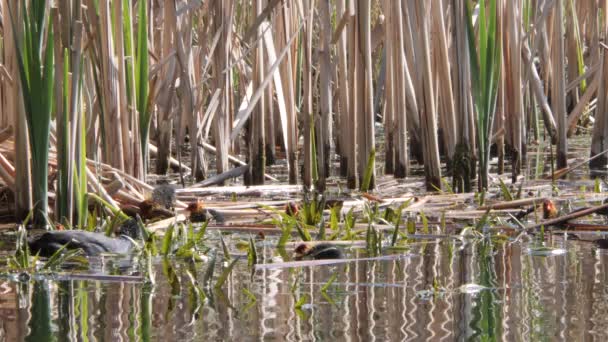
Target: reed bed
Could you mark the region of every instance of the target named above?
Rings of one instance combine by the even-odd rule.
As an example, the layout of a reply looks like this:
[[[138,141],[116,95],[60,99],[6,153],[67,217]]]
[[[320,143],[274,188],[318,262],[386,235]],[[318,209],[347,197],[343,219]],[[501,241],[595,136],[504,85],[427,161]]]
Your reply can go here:
[[[24,217],[34,206],[36,222],[45,222],[51,197],[56,220],[76,224],[86,221],[86,194],[92,191],[119,202],[141,198],[147,174],[165,174],[171,166],[180,172],[182,182],[199,182],[217,175],[212,184],[221,184],[229,177],[243,176],[246,184],[263,184],[269,177],[265,166],[280,162],[286,165],[289,183],[325,190],[329,176],[345,177],[348,188],[375,188],[376,173],[394,174],[397,179],[409,176],[411,165],[423,165],[427,190],[441,189],[447,174],[456,190],[470,192],[476,179],[480,190],[487,189],[491,147],[495,145],[499,172],[503,172],[506,157],[515,183],[525,163],[529,144],[546,136],[555,146],[556,168],[567,168],[568,138],[578,127],[594,122],[590,156],[598,155],[607,149],[608,121],[604,118],[606,91],[605,35],[608,31],[607,4],[576,0],[461,1],[281,0],[227,1],[76,0],[11,2],[0,1],[2,23],[0,54],[0,128],[12,131],[12,151],[2,150],[0,172],[4,183],[15,193],[17,217]],[[100,170],[129,180],[114,193],[108,194],[108,179],[100,180]],[[593,159],[591,166],[600,169],[608,167],[606,154]],[[155,168],[150,165],[151,153],[156,158]],[[244,168],[233,171],[231,163]],[[333,166],[337,155],[341,167]]]

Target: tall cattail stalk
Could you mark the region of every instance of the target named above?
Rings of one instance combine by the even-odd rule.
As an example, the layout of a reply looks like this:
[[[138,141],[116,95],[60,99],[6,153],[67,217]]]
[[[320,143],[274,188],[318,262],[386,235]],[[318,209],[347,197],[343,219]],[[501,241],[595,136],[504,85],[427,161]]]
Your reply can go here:
[[[303,183],[309,189],[313,184],[313,174],[317,172],[313,168],[313,162],[312,158],[314,158],[312,149],[313,141],[312,139],[314,126],[312,122],[314,120],[313,109],[313,74],[312,55],[313,23],[315,6],[316,0],[304,0],[303,2],[305,23],[301,46],[302,61],[301,65],[303,94],[302,98],[301,117],[303,124],[304,148],[304,164]]]
[[[504,80],[502,92],[503,96],[501,103],[502,117],[505,118],[504,124],[508,133],[508,140],[511,149],[512,177],[514,183],[520,173],[523,160],[523,154],[525,147],[525,142],[523,134],[525,127],[525,117],[523,111],[522,66],[522,48],[520,30],[521,25],[520,2],[517,0],[514,2],[503,2],[503,5],[498,10],[505,15],[500,15],[498,20],[502,20],[502,26],[499,22],[497,29],[502,32],[504,46],[501,50],[503,54],[503,71],[500,78]]]
[[[326,178],[329,177],[330,167],[330,157],[331,137],[333,99],[332,88],[332,79],[333,67],[331,57],[331,41],[332,31],[330,9],[330,5],[329,1],[319,1],[320,37],[320,46],[318,51],[320,62],[319,107],[320,114],[315,122],[317,159],[319,178],[316,185],[320,190],[324,190],[326,185]]]
[[[163,24],[161,36],[162,43],[162,60],[167,60],[166,64],[162,66],[159,88],[164,90],[159,93],[158,100],[158,132],[156,141],[158,149],[158,153],[156,161],[156,173],[160,174],[164,174],[168,171],[171,154],[173,125],[174,119],[173,111],[174,93],[175,95],[174,86],[177,76],[177,60],[174,55],[173,47],[176,42],[177,25],[176,4],[175,0],[169,0],[164,2],[163,7]]]
[[[446,29],[446,23],[444,19],[445,10],[443,5],[443,1],[436,1],[431,3],[432,27],[433,37],[438,38],[433,40],[432,50],[438,53],[434,53],[435,77],[434,83],[438,86],[436,94],[439,119],[442,135],[442,143],[445,149],[446,163],[451,164],[455,151],[457,139],[455,109],[455,104],[452,86]]]
[[[453,52],[456,69],[453,74],[454,89],[457,113],[456,130],[458,137],[452,168],[453,172],[453,188],[459,192],[468,192],[472,191],[472,187],[471,180],[474,179],[475,161],[474,155],[475,147],[474,123],[471,99],[472,97],[470,83],[469,53],[468,46],[468,38],[466,29],[465,6],[464,2],[457,0],[453,0],[454,36],[455,45]]]
[[[297,27],[294,22],[295,14],[295,4],[289,5],[286,1],[279,15],[279,27],[283,29],[278,31],[283,33],[278,36],[278,51],[287,48],[285,60],[281,63],[280,70],[281,79],[283,83],[282,87],[285,97],[285,101],[286,119],[282,130],[283,134],[288,164],[288,178],[290,184],[296,184],[298,177],[297,150],[298,134],[297,125],[296,106],[295,99],[296,99],[294,82],[295,78],[295,67],[296,63],[295,54],[295,47],[287,46],[287,43]]]
[[[592,135],[591,148],[591,158],[608,149],[608,118],[606,114],[608,110],[608,54],[605,47],[603,46],[599,49],[600,63],[600,68],[597,72],[601,75],[600,82],[597,95],[598,99],[595,122]],[[604,154],[590,161],[590,168],[597,170],[604,170],[608,165],[608,157]],[[600,29],[600,33],[598,37],[600,41],[605,40],[608,36],[608,20],[605,19]],[[608,9],[608,4],[602,1],[600,8],[605,14]]]
[[[248,132],[249,137],[248,146],[248,157],[249,169],[245,176],[245,183],[253,185],[264,183],[264,175],[266,162],[265,157],[265,123],[266,109],[272,104],[268,102],[270,96],[267,96],[268,90],[265,90],[263,95],[257,103],[256,107],[251,115]],[[266,72],[265,53],[264,44],[260,43],[256,45],[253,67],[253,89],[263,89],[262,86]],[[256,0],[254,3],[256,17],[262,13],[264,6],[264,0]],[[258,36],[261,40],[266,30],[269,29],[269,25],[260,25],[258,29]]]
[[[396,126],[397,120],[395,119],[397,98],[394,93],[398,90],[395,86],[396,80],[394,73],[399,67],[395,65],[395,57],[398,57],[393,42],[393,32],[396,31],[400,34],[398,25],[395,30],[385,30],[385,57],[384,61],[385,69],[385,88],[384,92],[385,96],[384,109],[385,145],[385,174],[394,174],[395,165],[395,149],[394,142],[395,134],[399,132]],[[386,27],[395,27],[393,16],[393,3],[389,0],[382,1],[383,11],[385,13],[385,21]],[[397,5],[400,9],[400,2],[396,2]]]
[[[351,121],[350,118],[349,83],[347,63],[348,59],[347,54],[347,32],[344,28],[350,17],[349,15],[350,11],[346,6],[346,0],[338,0],[336,3],[336,17],[340,19],[335,31],[340,33],[332,39],[336,43],[337,57],[337,76],[338,108],[336,118],[336,124],[340,129],[340,134],[337,134],[340,158],[340,175],[346,178],[349,165],[348,159],[350,151],[349,138],[350,140],[349,126]]]
[[[45,226],[48,209],[48,167],[50,130],[54,81],[54,31],[51,23],[44,20],[48,13],[48,3],[44,1],[31,2],[27,5],[23,22],[17,22],[15,16],[11,13],[11,24],[13,28],[20,80],[23,97],[29,135],[32,160],[32,190],[34,205],[33,223],[38,226]],[[24,36],[19,38],[14,29],[20,24]]]
[[[359,144],[357,161],[358,165],[359,182],[362,184],[365,173],[368,168],[368,160],[375,150],[374,116],[373,87],[372,48],[371,35],[371,0],[359,0],[357,9],[359,18],[358,20],[360,64],[361,68],[358,77],[361,85],[359,93],[361,100],[360,112],[358,112],[360,124],[357,131],[357,139]],[[371,164],[372,171],[369,188],[375,188],[375,164]]]
[[[424,163],[426,183],[427,189],[432,190],[437,188],[441,188],[441,173],[439,155],[437,131],[437,116],[434,92],[433,77],[431,66],[430,38],[429,34],[430,28],[430,24],[429,20],[430,16],[430,4],[423,2],[408,2],[408,15],[412,27],[419,28],[415,34],[413,31],[413,38],[415,50],[416,66],[421,72],[417,82],[417,89],[422,100],[419,105],[421,139],[423,150]]]
[[[554,69],[553,73],[554,77],[554,84],[552,89],[554,102],[554,113],[557,119],[557,129],[558,133],[557,138],[557,168],[563,168],[567,167],[567,125],[565,95],[565,59],[564,50],[563,17],[563,0],[557,0],[555,4],[554,16],[553,49],[554,53],[553,57],[554,65]]]
[[[2,107],[5,119],[13,125],[15,142],[14,147],[14,154],[22,158],[16,158],[14,165],[16,171],[14,188],[15,200],[15,217],[20,220],[25,218],[32,208],[31,159],[28,129],[23,101],[19,100],[23,97],[15,44],[22,40],[24,34],[22,25],[12,25],[12,20],[18,23],[23,22],[23,7],[9,0],[2,0],[2,15],[4,24],[3,31],[5,36],[3,50],[3,63],[9,75],[13,75],[12,79],[4,81],[2,85],[3,91],[3,100]]]

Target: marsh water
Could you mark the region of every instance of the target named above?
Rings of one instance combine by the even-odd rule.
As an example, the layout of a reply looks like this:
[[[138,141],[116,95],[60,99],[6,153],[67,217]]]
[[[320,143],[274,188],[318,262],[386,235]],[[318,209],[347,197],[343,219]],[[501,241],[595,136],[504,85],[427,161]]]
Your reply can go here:
[[[276,340],[280,341],[325,340],[351,341],[444,340],[534,340],[598,340],[608,340],[608,255],[587,242],[565,240],[558,236],[553,238],[553,251],[541,255],[531,252],[529,241],[495,242],[485,239],[450,239],[410,242],[407,250],[388,252],[371,260],[349,261],[339,264],[272,268],[276,250],[270,243],[258,250],[264,254],[263,263],[252,273],[245,260],[238,262],[221,290],[210,290],[204,302],[196,302],[184,275],[173,287],[163,275],[163,262],[156,263],[157,283],[153,285],[138,281],[132,270],[119,267],[115,259],[93,261],[91,274],[130,275],[121,281],[103,280],[58,280],[54,277],[19,282],[18,275],[0,282],[0,340],[23,340],[42,341],[51,339],[114,341],[125,340],[206,340],[210,341],[237,340]],[[344,247],[349,258],[367,258],[362,250]],[[198,263],[193,269],[202,271],[204,263]],[[192,266],[176,263],[175,268]]]

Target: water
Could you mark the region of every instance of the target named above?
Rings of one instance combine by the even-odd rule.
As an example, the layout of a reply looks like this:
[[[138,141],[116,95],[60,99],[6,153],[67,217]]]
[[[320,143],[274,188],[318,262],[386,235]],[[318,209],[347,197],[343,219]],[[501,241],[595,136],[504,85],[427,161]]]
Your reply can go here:
[[[608,253],[596,249],[591,243],[556,239],[551,243],[567,252],[541,255],[530,252],[530,242],[490,242],[486,240],[445,240],[411,243],[407,252],[385,253],[390,259],[355,261],[335,265],[289,268],[259,269],[252,274],[246,260],[240,260],[221,289],[208,291],[204,303],[198,303],[185,269],[192,270],[200,282],[206,263],[171,262],[181,283],[172,287],[160,261],[154,265],[157,282],[154,286],[142,282],[78,280],[55,281],[44,279],[21,282],[5,280],[0,282],[0,340],[48,340],[50,335],[60,340],[159,340],[174,341],[203,340],[214,341],[237,340],[321,341],[476,340],[540,341],[547,340],[608,340]],[[277,250],[268,243],[258,249],[264,263],[278,262]],[[364,251],[347,248],[347,257],[366,258]],[[138,280],[136,272],[112,269],[113,274],[127,274]],[[94,272],[108,265],[102,263],[94,265]]]

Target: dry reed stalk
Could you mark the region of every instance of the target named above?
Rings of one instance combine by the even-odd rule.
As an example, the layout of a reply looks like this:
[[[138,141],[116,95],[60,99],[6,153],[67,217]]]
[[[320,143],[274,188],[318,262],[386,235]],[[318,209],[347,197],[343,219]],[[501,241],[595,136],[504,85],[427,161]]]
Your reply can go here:
[[[330,176],[330,151],[332,136],[332,110],[333,106],[332,95],[332,83],[333,65],[331,59],[331,39],[332,35],[330,6],[329,1],[320,1],[319,6],[320,33],[318,55],[320,64],[319,105],[319,115],[316,115],[315,126],[316,147],[319,178],[316,185],[319,190],[325,190],[326,184],[326,178]]]
[[[122,136],[122,126],[121,109],[119,91],[118,69],[115,50],[115,43],[112,26],[112,19],[109,2],[101,2],[99,5],[99,34],[97,37],[100,48],[101,74],[98,74],[101,80],[103,108],[103,118],[105,137],[103,151],[105,160],[111,165],[124,171],[124,158],[123,154],[124,150]],[[91,2],[90,6],[95,6]]]
[[[567,136],[570,137],[574,132],[579,119],[585,111],[585,109],[589,107],[592,99],[598,89],[600,83],[601,73],[597,73],[593,79],[588,85],[586,90],[568,116],[567,124],[568,128]]]
[[[556,137],[557,129],[553,113],[547,98],[543,89],[543,85],[535,65],[533,63],[530,50],[525,42],[522,50],[523,60],[528,70],[529,74],[528,80],[530,83],[533,93],[535,99],[542,112],[544,125],[551,138]]]
[[[158,152],[156,160],[156,173],[161,174],[165,174],[168,170],[170,164],[174,113],[172,112],[173,106],[174,85],[177,77],[176,68],[176,60],[174,56],[175,35],[177,28],[176,3],[175,0],[168,0],[163,3],[163,21],[162,32],[160,36],[162,41],[162,45],[161,58],[170,60],[161,67],[161,82],[159,88],[163,90],[160,92],[157,100],[159,109],[158,114],[158,129],[157,140]]]
[[[437,188],[441,189],[441,174],[437,134],[437,117],[435,100],[432,82],[433,78],[431,67],[431,56],[429,30],[429,22],[430,18],[429,9],[429,4],[424,2],[408,3],[408,15],[412,23],[412,27],[418,28],[416,32],[412,32],[414,43],[417,69],[422,71],[417,86],[423,100],[419,107],[420,120],[421,124],[421,143],[422,141],[426,184],[427,190],[433,190]]]
[[[264,44],[257,44],[254,52],[253,73],[253,88],[264,91],[262,95],[251,115],[249,122],[249,128],[246,135],[248,140],[248,162],[249,168],[245,176],[245,184],[250,185],[258,185],[264,183],[265,162],[265,122],[266,110],[271,104],[267,102],[268,98],[267,94],[267,90],[262,87],[266,70],[264,54]],[[261,15],[264,7],[264,0],[254,0],[253,5],[257,16]],[[267,22],[263,22],[258,28],[258,36],[261,39],[270,28]],[[218,169],[219,174],[229,170],[222,170],[222,172]]]
[[[503,71],[500,76],[504,78],[504,87],[503,110],[506,119],[505,126],[510,147],[511,160],[512,164],[512,180],[514,183],[521,172],[523,160],[523,155],[525,148],[525,141],[523,135],[525,128],[525,121],[522,92],[522,70],[521,61],[522,57],[521,30],[521,13],[519,9],[521,4],[519,0],[515,0],[515,2],[505,2],[498,11],[504,13],[499,18],[504,18],[503,25],[498,25],[499,30],[504,30],[502,33],[503,41],[501,50],[503,54]]]
[[[7,38],[16,35],[20,40],[23,34],[20,24],[17,32],[13,32],[13,26],[7,23],[11,23],[10,13],[12,13],[16,22],[22,22],[23,18],[22,7],[17,5],[17,3],[7,0],[2,0],[2,12],[3,22],[8,24],[3,26],[4,41],[3,52],[3,61],[7,74],[13,78],[11,79],[5,77],[3,81],[3,99],[2,108],[9,121],[14,125],[14,152],[16,156],[22,156],[15,160],[14,166],[17,171],[14,182],[15,206],[15,217],[18,219],[24,219],[32,209],[32,194],[31,169],[30,160],[31,158],[26,118],[23,102],[19,100],[23,95],[20,84],[15,43],[14,39]]]
[[[444,19],[445,11],[442,1],[435,1],[431,3],[432,26],[433,40],[433,54],[435,61],[435,79],[434,81],[438,88],[437,96],[439,97],[438,105],[440,121],[444,148],[445,146],[446,162],[450,165],[453,158],[457,141],[455,106],[450,69],[451,68],[448,50],[448,43],[446,29],[446,23]]]
[[[358,21],[356,6],[356,1],[349,1],[346,13],[350,18],[348,24],[348,33],[347,52],[348,60],[346,72],[348,76],[349,104],[349,120],[346,126],[346,130],[348,151],[347,152],[347,184],[348,188],[353,189],[357,187],[357,162],[356,153],[358,141],[357,134],[360,125],[359,118],[359,110],[361,107],[360,101],[363,99],[359,92],[362,84],[358,78],[362,68],[359,54]]]
[[[580,37],[578,26],[577,12],[574,7],[573,0],[567,0],[565,4],[566,9],[565,22],[565,32],[564,41],[566,57],[565,57],[568,62],[566,69],[566,80],[571,80],[577,78],[579,75],[577,64],[578,58],[578,43],[577,41]],[[566,112],[570,112],[579,101],[580,91],[579,87],[576,87],[566,92]]]
[[[282,88],[284,92],[286,112],[286,127],[282,127],[287,158],[288,160],[288,176],[290,184],[297,184],[298,167],[297,160],[297,143],[298,139],[297,124],[297,111],[295,101],[295,89],[294,85],[295,73],[295,59],[291,51],[295,51],[295,46],[292,50],[287,44],[289,37],[294,33],[296,28],[292,20],[294,12],[294,5],[285,4],[278,15],[279,26],[282,33],[278,35],[278,50],[282,50],[287,46],[286,57],[280,66],[280,73],[283,84]]]
[[[407,95],[408,91],[413,92],[413,87],[409,73],[408,62],[404,53],[404,38],[405,30],[403,18],[403,1],[393,2],[393,13],[391,14],[394,18],[393,23],[397,25],[393,32],[393,39],[396,43],[393,52],[393,66],[395,81],[393,90],[396,101],[394,104],[395,111],[394,118],[396,121],[397,132],[394,137],[393,145],[396,149],[395,164],[395,176],[399,178],[405,177],[409,175],[409,158],[408,135],[408,127],[409,119],[407,113],[411,111],[407,106],[411,104]]]
[[[346,128],[346,133],[341,129],[338,135],[338,142],[340,157],[340,175],[346,178],[347,174],[349,149],[349,140],[348,126],[350,122],[349,97],[349,92],[347,66],[347,34],[344,28],[350,17],[347,12],[345,0],[338,0],[336,3],[336,16],[342,18],[336,28],[333,41],[337,43],[337,74],[338,72],[337,83],[338,101],[339,107],[336,114],[336,126],[342,128]]]
[[[590,153],[592,157],[604,151],[608,145],[606,141],[608,138],[608,118],[605,116],[608,109],[607,99],[608,101],[608,53],[603,45],[599,50],[600,60],[601,65],[598,71],[600,82],[597,92],[598,101],[595,119],[595,123],[593,129]],[[605,169],[608,164],[608,158],[605,154],[588,163],[591,169],[597,169],[601,170]],[[600,33],[598,39],[603,42],[608,36],[608,21],[605,17],[603,22],[600,27]],[[605,1],[601,3],[600,9],[605,13],[608,9],[608,5]]]
[[[122,150],[125,170],[129,173],[136,174],[136,168],[139,164],[134,157],[133,146],[131,137],[140,137],[132,134],[130,130],[131,116],[134,116],[133,112],[129,110],[129,105],[127,95],[127,70],[125,66],[125,49],[124,24],[122,18],[124,18],[123,5],[120,1],[113,1],[115,23],[114,24],[114,33],[117,65],[118,81],[118,102],[120,117],[121,133],[121,137],[123,152]],[[73,68],[71,70],[77,70]]]
[[[407,11],[407,6],[402,0],[401,5],[401,15],[403,27],[401,31],[405,54],[404,62],[405,70],[405,87],[407,98],[407,123],[411,141],[409,145],[412,152],[421,164],[422,162],[422,150],[420,145],[421,137],[419,109],[419,96],[417,87],[419,75],[417,68],[414,49],[404,47],[409,47],[414,46],[413,34],[419,29],[413,27]]]
[[[279,127],[282,134],[281,138],[286,154],[291,153],[291,149],[296,148],[290,146],[287,135],[289,122],[288,118],[287,99],[285,93],[282,79],[280,69],[274,69],[272,75],[274,87],[272,88],[272,84],[268,86],[267,98],[270,108],[268,117],[272,117],[274,108],[272,98],[273,88],[276,93],[277,100],[275,105],[278,109],[278,116],[280,123]],[[263,33],[265,49],[268,60],[268,65],[273,65],[277,62],[277,58],[274,40],[267,24],[263,26],[264,35]],[[271,143],[266,144],[271,146],[273,156],[276,145],[273,138]],[[271,131],[274,139],[275,133]]]
[[[276,141],[278,132],[277,127],[281,126],[275,125],[278,116],[278,121],[280,121],[277,111],[278,107],[278,103],[273,100],[274,88],[272,83],[266,88],[265,101],[268,105],[267,115],[265,115],[264,128],[265,126],[265,165],[268,166],[275,164],[277,156],[276,155],[276,149],[277,145]]]
[[[313,23],[315,7],[315,0],[302,0],[302,7],[305,23],[303,37],[301,44],[301,54],[303,54],[301,68],[303,96],[302,101],[301,118],[303,122],[304,148],[304,163],[303,184],[309,189],[313,184],[313,174],[317,171],[313,171],[313,162],[312,158],[315,158],[312,153],[312,134],[314,127],[311,122],[314,118],[313,111],[313,76],[312,53],[312,44],[314,25]]]
[[[372,154],[372,150],[375,150],[374,118],[373,93],[373,74],[372,53],[371,30],[371,0],[359,0],[357,9],[359,19],[358,23],[359,39],[361,58],[361,72],[358,77],[361,81],[360,93],[362,101],[358,114],[360,124],[357,131],[358,137],[358,163],[359,181],[361,185],[368,166],[368,159]],[[375,186],[375,182],[376,174],[374,164],[372,166],[372,172],[369,187],[372,190]]]
[[[180,81],[177,91],[177,95],[181,101],[180,107],[181,111],[178,115],[178,120],[179,124],[176,136],[176,141],[181,142],[185,134],[185,126],[188,126],[190,134],[191,162],[192,175],[196,181],[206,178],[206,163],[204,163],[204,156],[202,150],[198,147],[199,137],[196,133],[201,121],[200,114],[196,106],[201,95],[196,89],[194,54],[192,43],[193,36],[192,16],[184,15],[178,16],[177,25],[178,33],[176,37],[177,57],[178,58]],[[181,150],[178,142],[178,160],[181,160]],[[177,5],[184,5],[186,1],[180,1]],[[216,60],[217,53],[212,59]],[[215,120],[220,115],[216,115]]]
[[[399,50],[395,52],[394,43],[397,41],[393,39],[394,31],[399,33],[400,27],[395,25],[394,18],[393,3],[389,0],[383,0],[382,4],[385,17],[386,28],[394,28],[392,29],[385,29],[385,58],[384,62],[386,66],[385,73],[384,109],[385,145],[385,174],[394,174],[395,155],[396,149],[394,143],[395,137],[395,133],[399,134],[398,128],[396,130],[397,121],[395,118],[398,112],[396,110],[396,98],[395,93],[400,89],[395,86],[396,81],[395,70],[399,70],[399,66],[395,62],[395,58]],[[399,6],[400,1],[394,2]]]
[[[557,119],[557,165],[558,169],[567,167],[567,153],[568,149],[567,140],[567,125],[565,95],[565,63],[563,29],[563,0],[556,0],[554,12],[554,27],[552,52],[553,51],[554,84],[552,88],[552,97],[554,100],[554,113]]]

